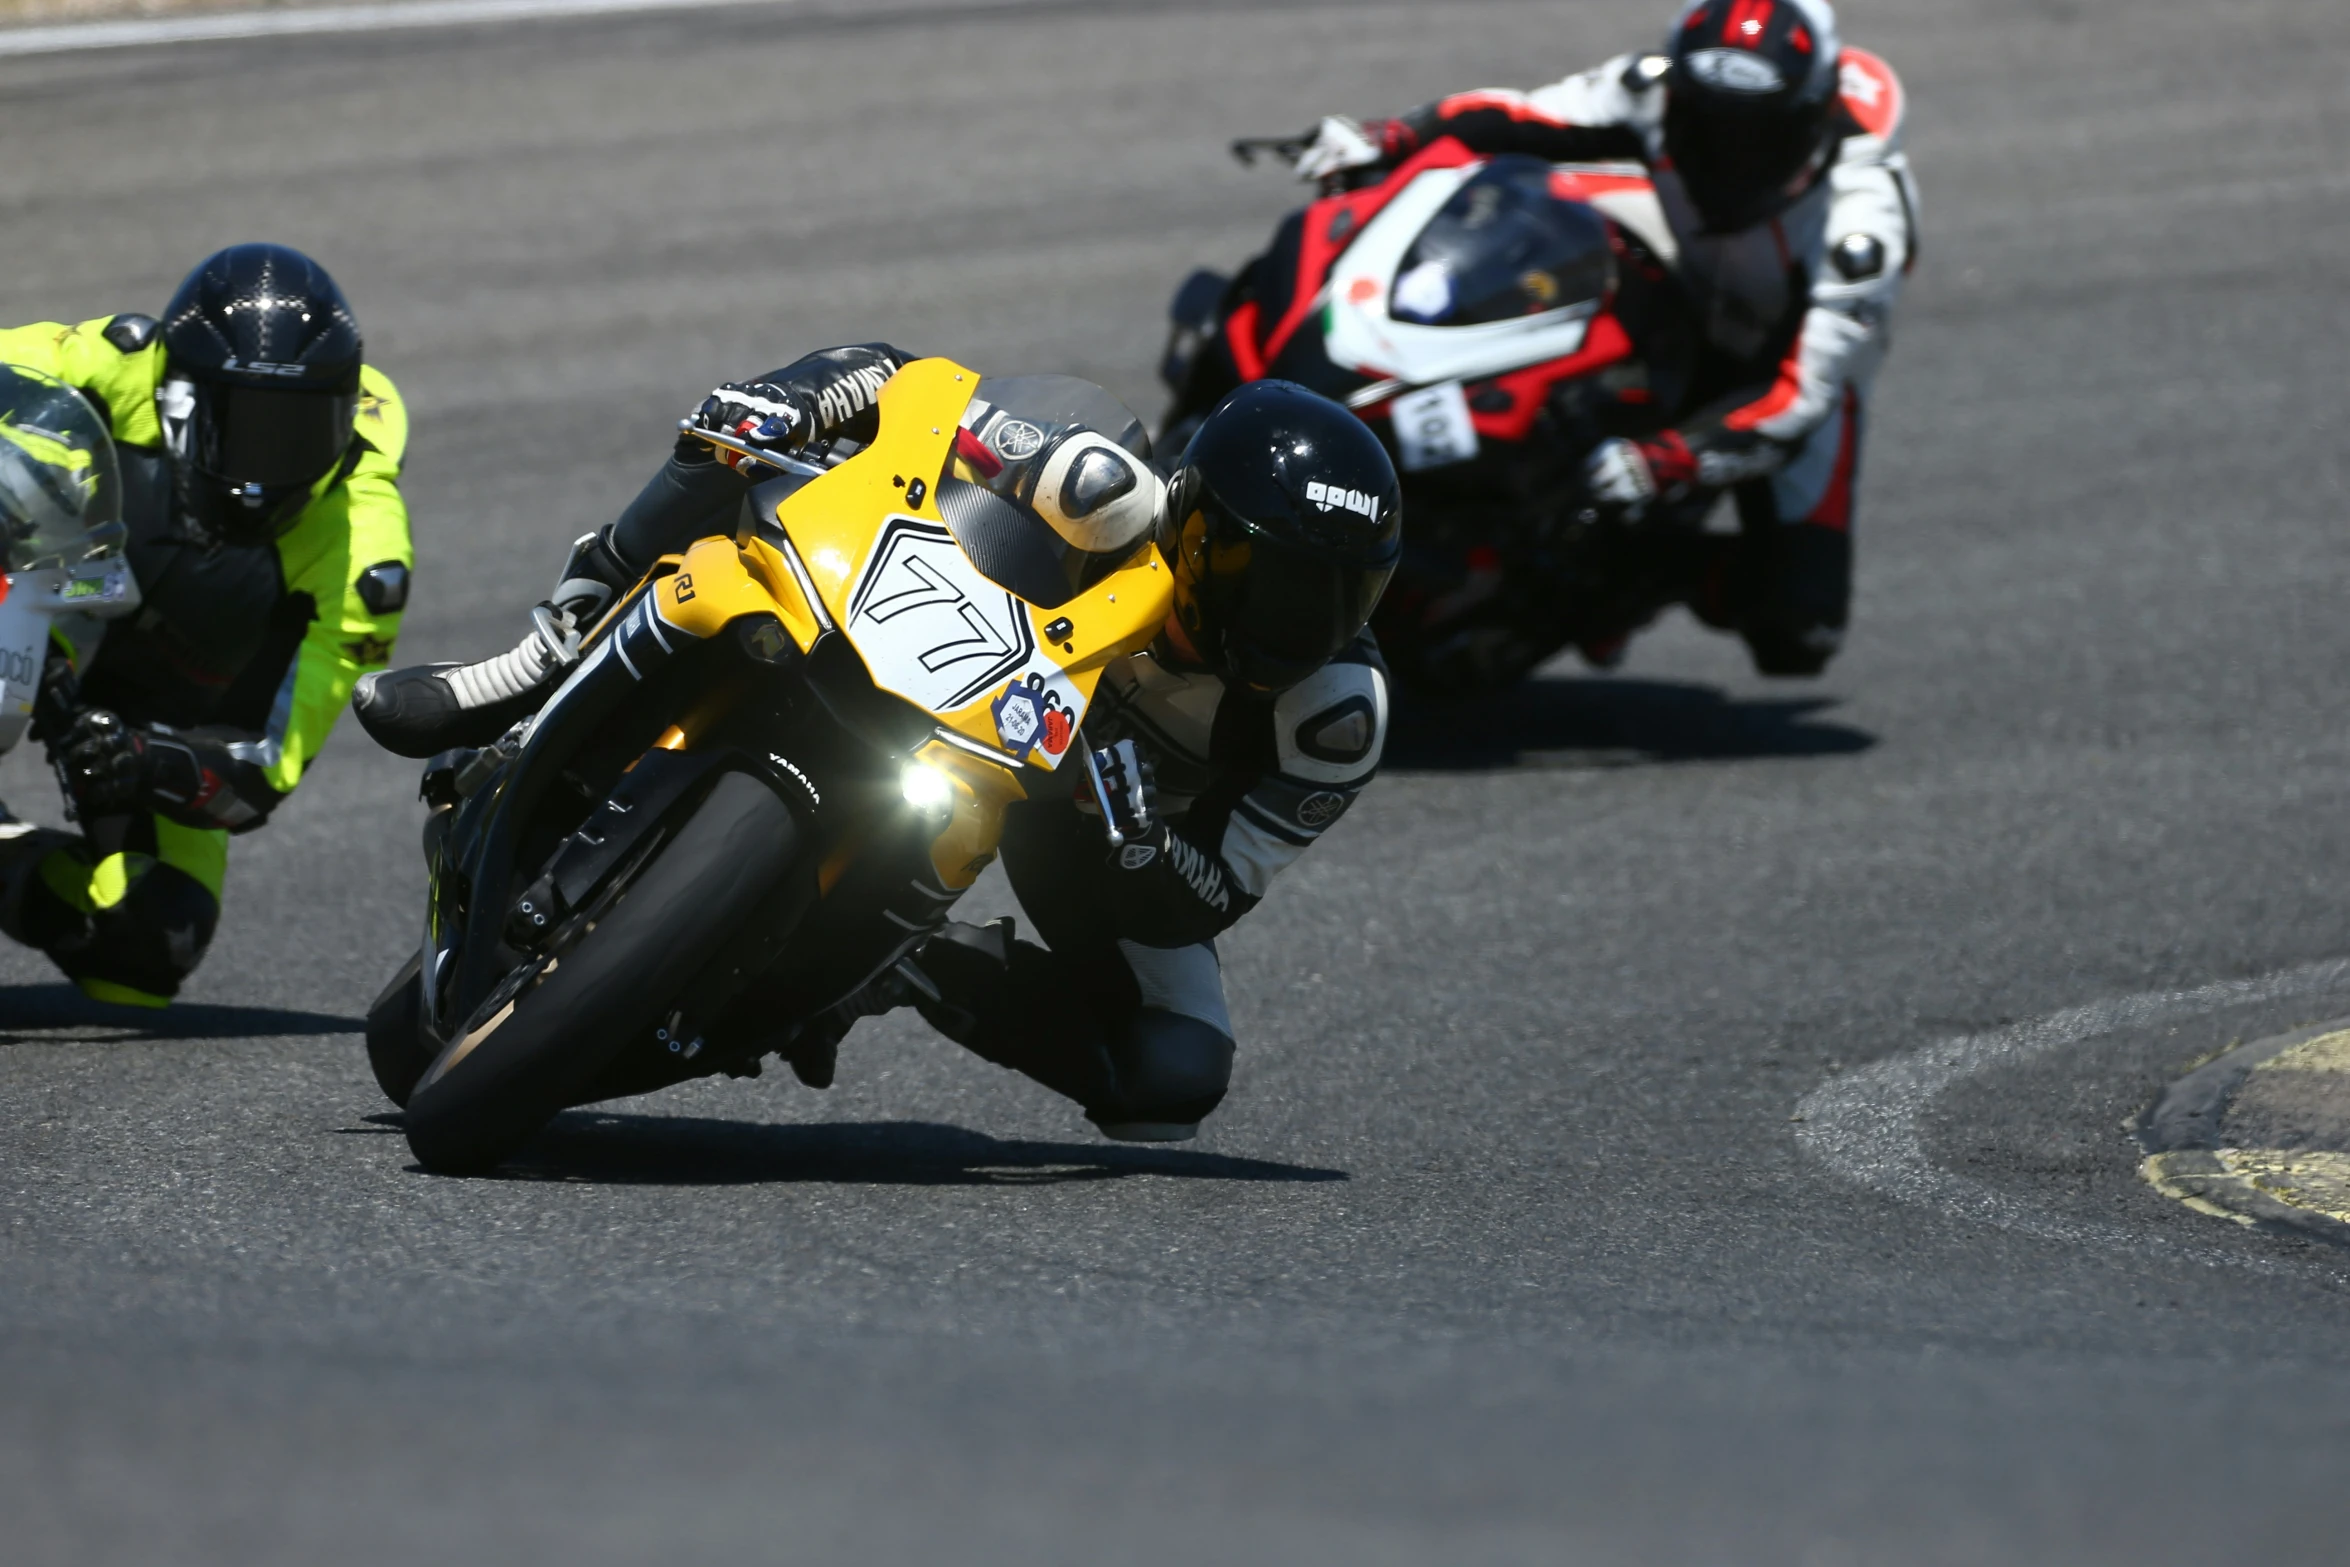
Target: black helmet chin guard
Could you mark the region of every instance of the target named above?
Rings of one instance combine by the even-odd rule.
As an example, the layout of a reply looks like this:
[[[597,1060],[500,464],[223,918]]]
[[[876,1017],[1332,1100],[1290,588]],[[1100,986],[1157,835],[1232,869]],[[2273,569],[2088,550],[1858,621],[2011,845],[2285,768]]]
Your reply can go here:
[[[1360,635],[1400,557],[1401,489],[1393,464],[1377,437],[1347,409],[1291,382],[1262,381],[1239,388],[1204,420],[1176,472],[1160,527],[1159,546],[1173,573],[1176,619],[1201,658],[1221,677],[1265,692],[1286,689],[1311,675]]]
[[[257,243],[230,247],[202,261],[181,284],[164,313],[161,330],[165,362],[157,402],[181,506],[199,534],[216,543],[264,544],[285,532],[350,452],[358,402],[363,343],[343,293],[322,267],[291,247]]]

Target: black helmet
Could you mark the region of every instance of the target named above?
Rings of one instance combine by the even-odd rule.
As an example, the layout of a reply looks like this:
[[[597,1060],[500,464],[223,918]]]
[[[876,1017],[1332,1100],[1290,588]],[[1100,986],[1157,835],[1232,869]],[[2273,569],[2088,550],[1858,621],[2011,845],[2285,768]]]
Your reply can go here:
[[[1809,188],[1833,147],[1841,49],[1828,0],[1689,0],[1670,37],[1664,136],[1666,154],[1708,229],[1718,233],[1742,229],[1772,216]]]
[[[1388,453],[1368,428],[1347,409],[1292,382],[1259,380],[1232,393],[1201,423],[1174,477],[1158,540],[1173,573],[1177,621],[1201,656],[1220,676],[1263,690],[1284,690],[1317,670],[1361,633],[1400,556],[1401,487]]]
[[[264,543],[290,528],[316,487],[343,459],[352,440],[362,355],[360,332],[340,289],[321,266],[288,246],[255,243],[226,248],[197,265],[175,293],[161,323],[166,368],[156,396],[181,503],[200,532],[218,542]]]

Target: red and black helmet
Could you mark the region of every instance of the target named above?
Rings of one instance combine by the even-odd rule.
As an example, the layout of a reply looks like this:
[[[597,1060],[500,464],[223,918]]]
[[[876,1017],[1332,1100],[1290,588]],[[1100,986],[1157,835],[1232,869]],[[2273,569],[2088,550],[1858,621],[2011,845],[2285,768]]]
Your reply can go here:
[[[1688,0],[1667,42],[1670,61],[1664,129],[1666,155],[1709,231],[1730,232],[1764,221],[1807,191],[1825,166],[1834,147],[1841,49],[1833,11],[1826,0]]]

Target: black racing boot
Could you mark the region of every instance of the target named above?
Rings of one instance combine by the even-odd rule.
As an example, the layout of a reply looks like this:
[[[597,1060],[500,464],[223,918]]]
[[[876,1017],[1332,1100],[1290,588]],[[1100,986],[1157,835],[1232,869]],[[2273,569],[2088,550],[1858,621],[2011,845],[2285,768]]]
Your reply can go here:
[[[423,760],[454,748],[487,746],[542,705],[578,660],[581,636],[635,577],[598,533],[578,539],[552,598],[534,608],[532,631],[511,651],[470,664],[440,663],[383,671],[363,676],[354,690],[352,708],[361,726],[382,748],[401,756]]]
[[[89,918],[69,908],[54,896],[30,897],[44,861],[55,851],[83,842],[78,834],[38,826],[18,819],[0,802],[0,933],[26,946],[46,951],[69,949],[88,940]]]
[[[938,998],[938,988],[908,955],[832,1007],[810,1019],[777,1051],[805,1086],[827,1090],[835,1081],[838,1045],[856,1023],[864,1018],[881,1016],[907,1005]]]
[[[1069,994],[1067,966],[1046,949],[1013,939],[1014,922],[1008,916],[981,926],[951,922],[917,952],[923,971],[940,993],[915,1002],[932,1026],[984,1059],[1026,1076],[1076,1103],[1104,1136],[1123,1142],[1158,1143],[1188,1141],[1225,1096],[1234,1057],[1234,1043],[1219,1028],[1147,1005],[1115,1007],[1107,1024],[1082,1003],[1064,1007],[1052,1022],[1038,1016],[1032,997]]]

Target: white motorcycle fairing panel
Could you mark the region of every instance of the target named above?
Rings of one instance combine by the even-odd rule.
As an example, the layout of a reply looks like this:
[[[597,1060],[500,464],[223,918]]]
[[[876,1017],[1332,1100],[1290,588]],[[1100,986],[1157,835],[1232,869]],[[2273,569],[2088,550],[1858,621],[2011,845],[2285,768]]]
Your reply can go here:
[[[981,574],[943,525],[898,513],[886,519],[849,598],[845,630],[877,685],[939,717],[952,714],[983,698],[998,698],[1015,684],[1034,693],[998,713],[998,728],[1008,754],[1055,768],[1067,751],[1048,749],[1025,719],[1055,706],[1067,713],[1071,731],[1082,721],[1086,696],[1066,672],[1040,651],[1027,604]]]
[[[5,600],[0,600],[0,755],[14,747],[28,727],[42,669],[51,618],[33,608],[29,595],[11,591]]]
[[[6,576],[6,596],[0,599],[0,755],[19,743],[30,724],[52,629],[60,620],[76,623],[69,633],[85,662],[95,647],[104,622],[136,610],[141,597],[127,562],[118,556],[67,567],[15,573]]]
[[[1512,320],[1448,327],[1398,320],[1389,312],[1401,263],[1427,225],[1483,165],[1470,165],[1422,172],[1367,224],[1332,269],[1328,286],[1326,352],[1334,365],[1412,386],[1488,377],[1575,354],[1582,346],[1598,303],[1587,301]]]

